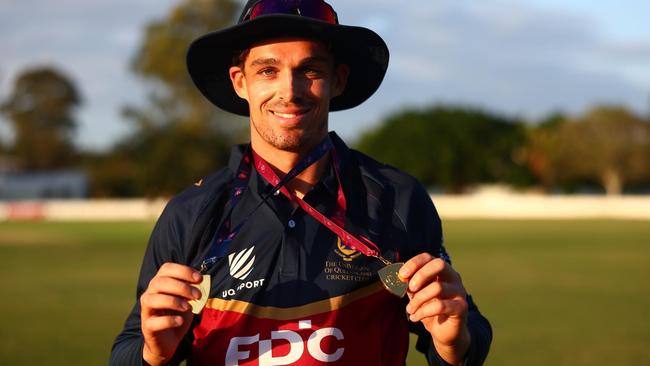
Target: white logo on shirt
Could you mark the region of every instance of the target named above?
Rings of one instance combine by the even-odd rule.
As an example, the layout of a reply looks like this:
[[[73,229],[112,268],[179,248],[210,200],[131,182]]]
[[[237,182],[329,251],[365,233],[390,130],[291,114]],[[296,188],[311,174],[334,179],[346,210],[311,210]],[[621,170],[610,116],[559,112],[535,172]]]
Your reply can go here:
[[[230,275],[235,278],[243,280],[252,272],[255,259],[255,255],[251,256],[254,246],[243,250],[238,253],[236,252],[229,254],[228,259],[230,270]]]
[[[326,338],[332,337],[339,341],[345,340],[343,333],[340,328],[328,327],[314,330],[306,340],[302,335],[295,331],[285,329],[270,332],[270,338],[262,339],[260,332],[252,336],[236,337],[231,338],[226,352],[225,365],[230,366],[239,366],[241,361],[248,360],[251,356],[251,351],[257,349],[259,357],[258,361],[260,366],[289,365],[300,361],[305,353],[305,348],[309,355],[318,361],[325,363],[337,362],[343,356],[344,348],[340,347],[330,354],[322,348],[322,341]],[[282,342],[289,344],[289,353],[282,356],[273,354],[273,345]],[[311,320],[299,320],[299,330],[312,329]]]

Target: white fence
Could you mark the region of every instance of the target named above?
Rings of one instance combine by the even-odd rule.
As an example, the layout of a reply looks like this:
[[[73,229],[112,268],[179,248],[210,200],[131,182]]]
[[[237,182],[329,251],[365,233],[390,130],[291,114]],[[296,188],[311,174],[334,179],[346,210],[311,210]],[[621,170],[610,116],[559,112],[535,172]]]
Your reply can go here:
[[[432,195],[433,200],[442,218],[530,219],[586,219],[601,218],[650,220],[650,196],[618,196],[614,197],[594,195],[551,195],[492,192],[466,195]],[[64,200],[0,202],[0,221],[19,220],[37,220],[70,221],[87,220],[97,221],[108,220],[112,221],[125,220],[155,220],[160,214],[165,205],[165,200],[128,199],[130,200]]]
[[[63,221],[112,221],[153,220],[158,218],[166,203],[163,199],[152,200],[138,199],[102,200],[62,200],[28,201],[0,202],[0,221],[13,220],[40,220]]]
[[[575,196],[526,194],[479,194],[473,195],[448,196],[450,195],[431,196],[442,218],[476,218],[499,219],[593,219],[600,218],[623,219],[650,220],[650,196],[618,196],[614,197],[582,195]]]

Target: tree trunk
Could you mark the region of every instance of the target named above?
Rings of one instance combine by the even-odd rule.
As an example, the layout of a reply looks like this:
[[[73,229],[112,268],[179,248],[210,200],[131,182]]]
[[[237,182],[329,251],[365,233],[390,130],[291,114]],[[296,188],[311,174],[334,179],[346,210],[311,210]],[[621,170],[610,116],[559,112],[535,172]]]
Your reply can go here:
[[[623,180],[620,174],[617,169],[607,168],[601,174],[601,182],[606,191],[607,195],[620,195],[622,192],[623,184]]]

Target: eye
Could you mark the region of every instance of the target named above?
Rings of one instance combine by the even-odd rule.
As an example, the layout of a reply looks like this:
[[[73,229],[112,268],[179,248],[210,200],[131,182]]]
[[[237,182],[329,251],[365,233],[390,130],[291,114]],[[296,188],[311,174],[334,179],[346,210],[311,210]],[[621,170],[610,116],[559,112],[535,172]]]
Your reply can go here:
[[[318,78],[322,77],[323,73],[324,72],[320,69],[321,68],[308,66],[303,68],[303,72],[307,77],[312,78]]]
[[[257,73],[262,76],[267,77],[273,76],[276,74],[276,70],[273,68],[261,68]]]

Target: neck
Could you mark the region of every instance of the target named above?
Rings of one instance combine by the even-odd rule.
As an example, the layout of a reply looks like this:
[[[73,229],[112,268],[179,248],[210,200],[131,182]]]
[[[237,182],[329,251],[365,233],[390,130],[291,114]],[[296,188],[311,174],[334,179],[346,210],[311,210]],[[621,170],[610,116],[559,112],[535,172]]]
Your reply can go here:
[[[273,169],[276,174],[281,178],[283,177],[307,155],[314,146],[311,146],[303,151],[298,152],[286,151],[274,148],[270,148],[265,144],[256,144],[255,141],[251,141],[252,147],[258,155],[262,157]],[[309,166],[294,178],[286,184],[286,188],[294,193],[301,198],[319,181],[327,169],[329,162],[329,154],[325,154],[322,158]]]

